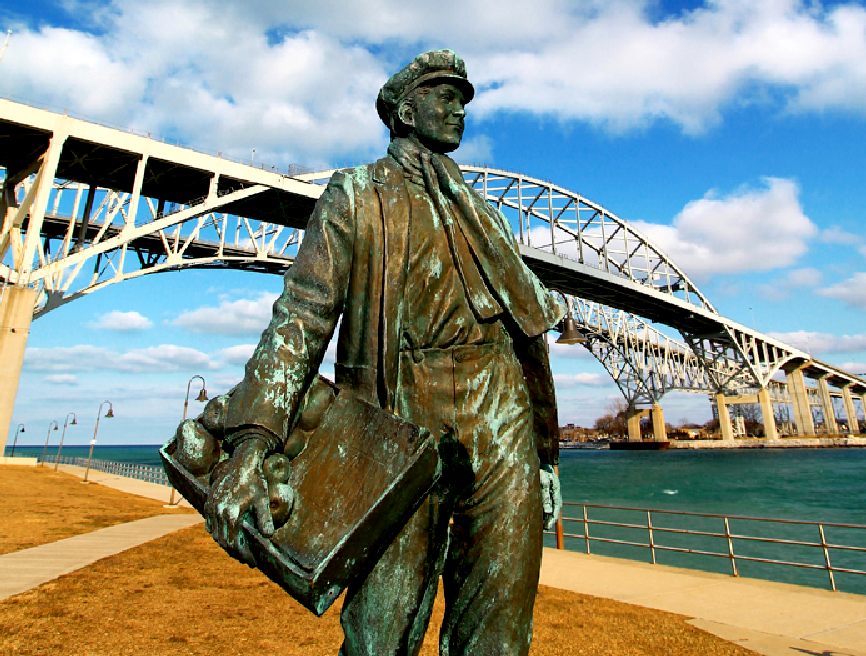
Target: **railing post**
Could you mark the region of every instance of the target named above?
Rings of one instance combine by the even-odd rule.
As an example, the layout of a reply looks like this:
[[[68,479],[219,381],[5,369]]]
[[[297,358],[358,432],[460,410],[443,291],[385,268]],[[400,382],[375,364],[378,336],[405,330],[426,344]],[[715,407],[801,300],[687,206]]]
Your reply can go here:
[[[586,504],[583,504],[582,508],[583,510],[583,525],[584,523],[583,531],[585,543],[585,554],[591,554],[590,542],[589,527],[588,512]]]
[[[833,570],[831,563],[827,542],[826,542],[823,524],[819,523],[818,526],[820,539],[824,557],[825,565],[828,575],[831,587],[831,588],[835,593],[837,590]]]
[[[651,510],[647,510],[646,513],[647,517],[648,539],[649,540],[648,545],[650,550],[651,558],[651,563],[656,565],[656,560],[654,540]]]
[[[724,522],[725,535],[727,542],[729,559],[730,559],[732,570],[732,576],[737,577],[739,576],[732,536],[729,525],[729,519],[726,515],[723,520]]]

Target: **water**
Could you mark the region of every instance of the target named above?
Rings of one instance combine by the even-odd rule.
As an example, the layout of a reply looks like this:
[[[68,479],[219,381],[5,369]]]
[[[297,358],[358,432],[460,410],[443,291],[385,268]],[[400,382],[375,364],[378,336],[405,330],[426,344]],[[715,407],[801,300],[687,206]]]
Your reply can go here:
[[[800,449],[636,452],[583,449],[574,449],[561,452],[560,476],[564,500],[597,504],[866,525],[866,449]],[[825,572],[746,562],[739,563],[740,574],[827,588],[828,580]],[[736,554],[822,564],[822,549],[773,545],[736,541]],[[158,445],[96,445],[93,458],[159,466]],[[731,573],[728,559],[659,551],[656,556],[659,563]],[[657,544],[727,552],[727,541],[713,538],[697,539],[658,532],[654,535]],[[658,515],[653,521],[658,526],[698,528],[710,532],[723,532],[722,521]],[[592,552],[648,561],[648,550],[627,546],[592,542]],[[591,535],[646,543],[647,530],[592,526]],[[774,526],[773,537],[818,541],[816,527]],[[827,528],[826,540],[866,547],[866,533]],[[866,555],[830,551],[834,565],[866,570]],[[844,591],[866,593],[866,577],[837,573],[837,585]],[[615,513],[593,510],[592,518],[644,524],[646,515]],[[731,520],[732,533],[761,534],[764,528],[749,522]],[[87,457],[89,446],[64,446],[63,456]],[[43,447],[18,446],[15,453],[39,457]],[[565,532],[583,534],[582,523],[566,522]],[[584,540],[567,539],[567,548],[584,551]],[[48,447],[47,462],[52,462],[57,447]],[[566,508],[566,516],[578,516],[579,508]]]
[[[565,500],[598,504],[826,522],[866,524],[866,449],[799,449],[637,452],[579,449],[562,451],[559,473]],[[740,575],[824,587],[830,586],[826,572],[775,565],[738,561]],[[822,549],[735,540],[736,555],[823,564]],[[815,526],[773,525],[769,534],[767,525],[733,519],[729,527],[735,533],[818,542],[820,537]],[[657,551],[658,563],[730,573],[730,562],[725,558]],[[727,553],[727,540],[715,538],[696,538],[655,531],[655,544]],[[723,521],[659,515],[652,519],[656,527],[685,527],[719,533],[724,532]],[[592,542],[591,549],[595,553],[649,561],[649,551],[630,546]],[[590,535],[646,543],[648,530],[591,526]],[[866,531],[826,528],[826,541],[866,547]],[[866,571],[866,554],[829,550],[833,564]],[[836,586],[845,591],[866,593],[866,576],[836,573]],[[645,524],[646,514],[591,510],[591,518]],[[566,533],[583,534],[583,522],[565,522]],[[567,548],[584,551],[584,540],[566,540]],[[579,517],[580,508],[567,508],[565,516]]]
[[[96,459],[146,465],[162,466],[158,451],[161,446],[160,444],[145,445],[100,445],[94,445],[93,458]],[[88,458],[89,446],[64,445],[62,451],[62,457],[70,457]],[[15,449],[16,456],[41,457],[43,446],[24,446],[18,445]],[[57,450],[57,444],[49,445],[46,454],[46,463],[53,463]],[[11,448],[8,444],[5,450],[5,456],[9,455]]]

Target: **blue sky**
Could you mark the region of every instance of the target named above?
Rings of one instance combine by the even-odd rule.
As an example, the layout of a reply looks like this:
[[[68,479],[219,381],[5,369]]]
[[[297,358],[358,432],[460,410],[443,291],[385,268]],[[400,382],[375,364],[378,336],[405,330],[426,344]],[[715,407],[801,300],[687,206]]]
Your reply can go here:
[[[241,8],[223,0],[79,2],[0,3],[0,30],[14,31],[0,65],[0,95],[244,160],[256,149],[256,159],[283,166],[296,162],[313,169],[358,164],[381,156],[387,139],[373,108],[375,94],[386,77],[423,49],[448,46],[462,53],[479,94],[470,106],[464,145],[457,158],[555,181],[635,223],[684,269],[723,314],[855,372],[866,372],[866,233],[866,8],[863,3],[725,0],[683,3],[627,1],[441,2],[426,10],[393,0],[364,3],[251,1]],[[100,442],[160,442],[171,432],[180,415],[187,379],[204,374],[211,393],[223,392],[240,377],[243,361],[267,320],[269,303],[280,287],[279,278],[238,272],[192,271],[152,276],[108,288],[55,310],[34,323],[13,422],[28,425],[27,441],[39,443],[50,420],[75,410],[83,422],[66,436],[71,443],[86,443],[101,399],[113,400],[117,418],[100,424]],[[561,421],[589,425],[620,396],[604,369],[588,357],[557,357]],[[678,394],[662,400],[668,421],[709,419],[711,409],[705,396]]]

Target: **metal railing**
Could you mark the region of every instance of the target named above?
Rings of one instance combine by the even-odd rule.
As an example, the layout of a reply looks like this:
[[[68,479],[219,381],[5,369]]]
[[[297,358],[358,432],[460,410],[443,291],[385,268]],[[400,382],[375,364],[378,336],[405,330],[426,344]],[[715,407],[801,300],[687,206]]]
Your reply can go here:
[[[658,552],[696,555],[728,560],[732,577],[740,575],[740,563],[748,562],[792,567],[807,570],[823,570],[833,591],[838,591],[836,573],[866,576],[866,525],[679,511],[569,502],[564,502],[562,537],[583,541],[583,551],[592,553],[592,543],[602,543],[647,549],[650,563],[656,564]],[[759,555],[756,551],[767,550],[771,544],[778,555]],[[828,532],[837,533],[840,539],[828,540]],[[582,533],[571,532],[572,527],[582,527]],[[569,516],[571,509],[577,509],[577,516]],[[694,524],[705,525],[695,529]],[[564,544],[564,540],[558,540],[558,545]]]
[[[152,465],[128,463],[113,461],[94,459],[90,463],[90,469],[162,485],[171,485],[162,467]],[[70,457],[62,456],[59,463],[86,467],[89,459],[80,457]],[[51,464],[55,461],[52,456],[45,459],[47,464]]]

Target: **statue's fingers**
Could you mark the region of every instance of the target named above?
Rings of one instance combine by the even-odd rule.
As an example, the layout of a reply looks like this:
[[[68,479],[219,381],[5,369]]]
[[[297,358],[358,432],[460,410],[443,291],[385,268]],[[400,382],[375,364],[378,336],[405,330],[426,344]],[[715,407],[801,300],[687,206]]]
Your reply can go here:
[[[266,495],[259,495],[254,502],[253,506],[256,517],[256,523],[259,530],[264,536],[269,537],[274,534],[274,529],[273,518],[270,509],[270,498]]]

